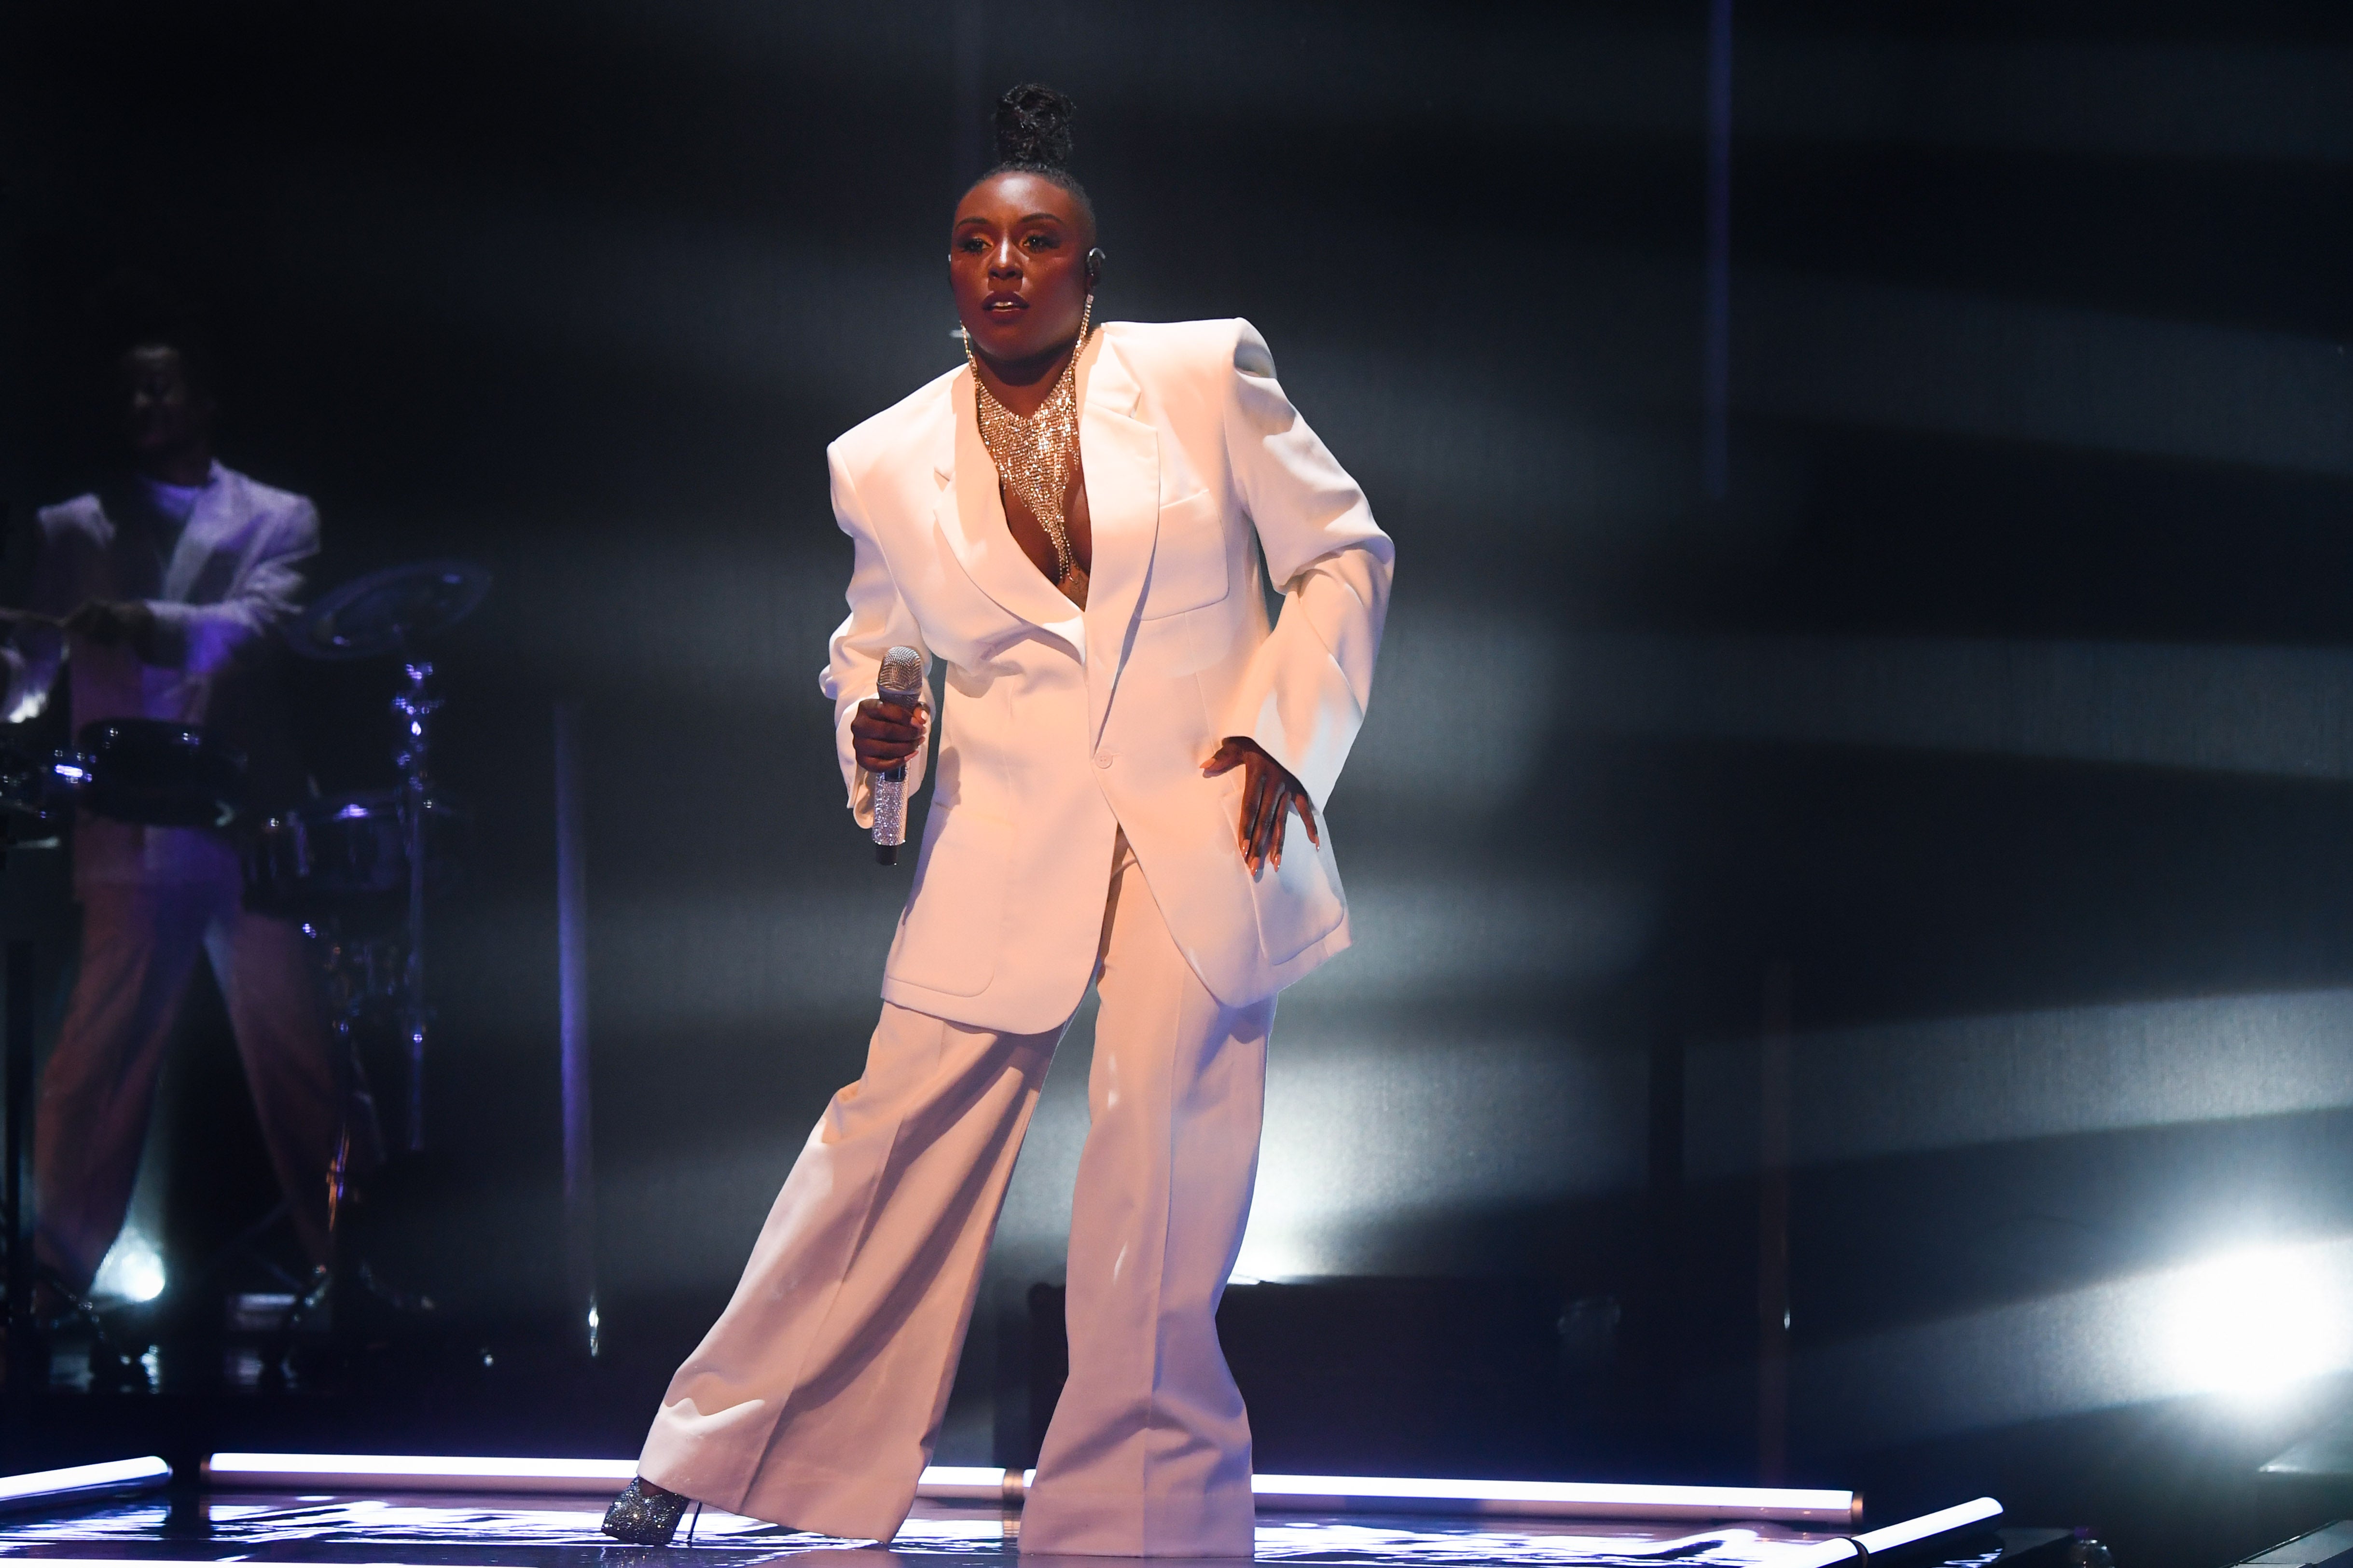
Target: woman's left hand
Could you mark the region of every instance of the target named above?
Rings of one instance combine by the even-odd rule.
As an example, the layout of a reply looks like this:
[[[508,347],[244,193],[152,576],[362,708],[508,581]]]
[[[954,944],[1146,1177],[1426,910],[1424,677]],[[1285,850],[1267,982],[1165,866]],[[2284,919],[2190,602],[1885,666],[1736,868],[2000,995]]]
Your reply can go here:
[[[1280,868],[1289,810],[1297,810],[1311,844],[1321,847],[1314,807],[1299,781],[1250,739],[1229,736],[1203,765],[1205,776],[1218,776],[1239,765],[1246,770],[1239,823],[1239,842],[1243,859],[1254,877],[1268,861]]]

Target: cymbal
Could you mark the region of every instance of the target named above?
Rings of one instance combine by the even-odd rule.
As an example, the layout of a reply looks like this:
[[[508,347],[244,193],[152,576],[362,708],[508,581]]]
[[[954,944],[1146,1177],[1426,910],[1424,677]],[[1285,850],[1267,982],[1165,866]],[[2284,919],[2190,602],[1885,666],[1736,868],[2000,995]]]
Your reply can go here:
[[[478,606],[491,584],[488,569],[469,562],[444,559],[391,567],[346,583],[317,601],[287,626],[287,642],[297,654],[315,659],[340,660],[402,654],[463,620]]]

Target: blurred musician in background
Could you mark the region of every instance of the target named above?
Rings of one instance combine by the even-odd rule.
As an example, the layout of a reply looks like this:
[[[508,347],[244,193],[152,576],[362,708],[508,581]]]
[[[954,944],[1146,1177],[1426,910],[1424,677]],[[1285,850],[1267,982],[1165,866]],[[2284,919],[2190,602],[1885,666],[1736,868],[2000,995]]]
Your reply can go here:
[[[303,783],[281,679],[279,624],[293,611],[320,530],[312,502],[226,468],[212,455],[216,402],[202,335],[153,309],[113,328],[115,406],[127,443],[128,469],[99,489],[41,510],[17,567],[22,602],[0,656],[6,719],[22,722],[42,713],[63,667],[73,726],[110,718],[144,718],[205,727],[248,757],[248,806],[261,813],[298,797]],[[74,890],[82,909],[79,969],[61,1031],[41,1080],[36,1115],[37,1256],[64,1289],[86,1293],[124,1220],[153,1106],[162,1058],[200,953],[208,959],[222,993],[294,1232],[314,1264],[329,1258],[329,1171],[344,1131],[344,1092],[312,958],[297,922],[244,910],[238,847],[224,831],[117,822],[81,812],[73,835]]]

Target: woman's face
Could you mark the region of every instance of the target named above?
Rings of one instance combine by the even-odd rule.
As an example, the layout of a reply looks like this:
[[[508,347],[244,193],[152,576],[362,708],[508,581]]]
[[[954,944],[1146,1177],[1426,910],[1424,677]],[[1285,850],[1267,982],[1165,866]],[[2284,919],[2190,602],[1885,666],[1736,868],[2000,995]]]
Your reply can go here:
[[[977,351],[998,363],[1011,363],[1057,353],[1076,338],[1089,286],[1087,255],[1095,241],[1087,213],[1069,192],[1049,180],[1018,172],[986,178],[966,194],[956,211],[951,239],[950,275],[958,313]]]

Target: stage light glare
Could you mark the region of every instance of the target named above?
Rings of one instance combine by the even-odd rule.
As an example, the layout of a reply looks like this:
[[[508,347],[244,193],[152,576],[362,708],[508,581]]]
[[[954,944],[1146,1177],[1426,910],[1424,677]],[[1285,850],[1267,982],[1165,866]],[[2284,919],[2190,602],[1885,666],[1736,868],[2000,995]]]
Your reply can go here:
[[[1310,1279],[1332,1271],[1317,1258],[1311,1237],[1315,1211],[1314,1201],[1294,1184],[1275,1186],[1262,1171],[1253,1205],[1265,1205],[1264,1217],[1254,1214],[1229,1281],[1232,1283],[1263,1283]]]
[[[125,1271],[124,1281],[126,1294],[131,1300],[138,1302],[151,1301],[162,1295],[167,1278],[159,1261],[152,1257],[139,1260]]]
[[[105,1256],[91,1286],[91,1296],[102,1300],[111,1299],[142,1304],[161,1296],[168,1280],[163,1258],[153,1240],[135,1225],[125,1228]]]
[[[2164,1345],[2168,1360],[2187,1391],[2221,1393],[2251,1400],[2276,1394],[2295,1384],[2346,1367],[2353,1359],[2353,1332],[2348,1332],[2346,1281],[2322,1247],[2253,1248],[2231,1253],[2182,1270],[2174,1277],[2165,1299]]]

